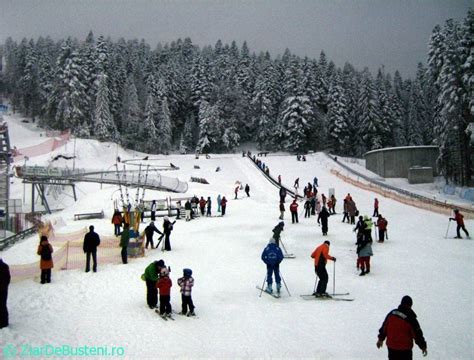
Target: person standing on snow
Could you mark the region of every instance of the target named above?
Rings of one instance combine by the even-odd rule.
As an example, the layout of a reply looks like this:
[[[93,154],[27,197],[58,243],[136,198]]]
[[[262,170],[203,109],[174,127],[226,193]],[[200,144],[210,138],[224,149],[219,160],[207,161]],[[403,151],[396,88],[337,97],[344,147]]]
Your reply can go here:
[[[118,209],[115,209],[111,222],[114,224],[114,234],[115,236],[119,236],[121,232],[121,228],[123,221],[123,219],[121,213]]]
[[[327,260],[331,260],[335,262],[336,258],[330,255],[329,256],[329,251],[330,241],[324,241],[324,243],[318,246],[313,252],[310,256],[314,259],[315,271],[319,279],[317,286],[316,293],[313,294],[317,297],[329,296],[326,291],[327,287],[328,279],[328,275],[326,267]]]
[[[374,211],[372,217],[378,217],[379,215],[379,203],[378,198],[375,198],[374,201]]]
[[[330,215],[330,214],[325,206],[323,206],[320,212],[319,212],[317,220],[318,224],[321,224],[323,237],[324,236],[326,236],[328,231],[328,219]]]
[[[190,221],[191,219],[192,206],[190,201],[188,198],[184,205],[185,211],[185,221]],[[153,248],[153,245],[152,246]]]
[[[245,191],[248,197],[250,197],[249,191],[250,193],[250,188],[248,184],[246,184],[245,189]]]
[[[355,217],[358,216],[358,212],[357,207],[353,199],[349,196],[349,197],[350,198],[346,197],[347,203],[348,214],[350,218],[350,224],[355,224]]]
[[[157,229],[153,221],[151,221],[149,225],[144,230],[146,238],[146,242],[145,249],[148,249],[148,245],[150,244],[152,249],[154,248],[154,244],[153,239],[154,232],[158,233],[163,236],[163,233]]]
[[[100,239],[98,234],[94,230],[94,226],[90,224],[89,231],[85,236],[83,242],[83,250],[86,255],[86,265],[85,272],[90,272],[90,260],[92,255],[93,265],[93,272],[97,272],[97,248],[100,244]]]
[[[41,276],[41,284],[50,283],[51,281],[51,270],[54,266],[52,256],[53,248],[49,242],[47,237],[43,235],[40,239],[40,245],[38,246],[37,253],[41,258],[40,262]]]
[[[383,243],[385,239],[386,230],[387,230],[388,221],[380,214],[379,213],[376,225],[378,228],[379,235],[379,239],[378,241],[379,243]]]
[[[275,277],[276,286],[277,286],[276,290],[279,295],[281,287],[281,279],[279,270],[279,266],[284,257],[282,252],[280,248],[276,243],[276,242],[273,236],[269,241],[268,245],[264,249],[261,256],[262,261],[266,264],[267,270],[267,275],[266,279],[267,283],[267,287],[265,291],[271,294],[273,291],[272,286],[273,280],[272,278],[274,273]]]
[[[174,225],[176,221],[175,221],[171,223],[168,217],[166,216],[165,215],[163,222],[163,232],[165,236],[165,245],[164,250],[167,251],[171,251],[170,239],[170,235],[173,229],[173,225]]]
[[[284,187],[280,187],[279,194],[280,198],[280,202],[284,203],[285,201],[285,200],[287,193],[285,188]]]
[[[280,218],[280,220],[284,220],[285,207],[283,202],[280,202],[279,208],[280,214],[279,220]]]
[[[299,188],[299,178],[297,178],[294,183],[294,188],[297,189]]]
[[[450,222],[451,220],[455,220],[457,224],[457,230],[456,228],[457,234],[458,235],[454,238],[458,238],[458,239],[462,238],[460,234],[460,230],[461,228],[469,239],[470,236],[468,232],[465,227],[463,218],[465,217],[460,213],[458,209],[455,209],[454,212],[455,215],[454,218],[449,218]]]
[[[211,216],[211,197],[208,197],[207,202],[206,200],[207,209],[206,216],[209,217]]]
[[[235,194],[235,199],[238,199],[238,192],[240,188],[240,185],[237,185],[235,188],[234,192]]]
[[[151,214],[151,221],[155,221],[156,219],[156,211],[157,207],[156,200],[153,200],[150,208]]]
[[[183,276],[177,280],[177,283],[180,288],[182,303],[182,308],[181,315],[192,316],[196,316],[194,311],[195,307],[192,300],[192,288],[194,285],[194,279],[192,276],[192,270],[186,267],[183,271]],[[189,312],[187,311],[189,306]]]
[[[121,253],[122,260],[123,264],[127,264],[128,262],[128,254],[127,250],[130,240],[130,228],[128,223],[124,223],[124,229],[121,234],[120,243],[120,247],[122,248]]]
[[[357,267],[361,269],[360,277],[370,273],[370,259],[373,255],[372,248],[371,243],[372,245],[372,240],[365,237],[359,237],[357,243],[357,252],[358,256]]]
[[[164,260],[159,260],[151,263],[146,267],[143,275],[142,276],[142,280],[146,281],[147,293],[147,304],[150,309],[155,309],[157,305],[158,301],[158,294],[156,284],[158,280],[161,269],[166,268]]]
[[[160,270],[160,276],[155,286],[159,289],[159,296],[160,306],[159,313],[163,318],[167,317],[171,317],[172,311],[170,300],[170,296],[172,284],[171,278],[170,280],[169,275],[169,270],[165,267]],[[154,310],[157,312],[159,310]]]
[[[386,343],[388,350],[388,359],[412,359],[413,339],[418,346],[422,350],[423,356],[427,356],[427,344],[424,338],[423,333],[415,313],[412,309],[413,302],[411,297],[406,295],[402,298],[401,303],[398,308],[391,311],[386,317],[379,331],[377,344],[377,348],[381,348],[385,339],[387,339]]]
[[[278,182],[281,186],[281,175],[278,175]]]
[[[290,210],[292,217],[292,223],[298,223],[298,206],[296,198],[295,198],[290,206]]]
[[[223,196],[221,201],[221,205],[222,215],[223,216],[225,215],[226,209],[227,200],[225,196]]]
[[[315,176],[313,180],[313,187],[316,188],[318,187],[318,178]]]
[[[309,198],[307,198],[304,204],[305,213],[304,216],[306,218],[310,218],[311,212],[311,202]]]
[[[221,213],[221,201],[222,199],[220,193],[217,197],[217,212],[220,213]]]
[[[275,240],[277,246],[281,245],[280,244],[281,234],[284,230],[284,223],[285,222],[281,221],[273,228],[272,233],[273,231],[273,237]]]
[[[363,233],[365,238],[371,241],[372,241],[372,234],[371,236],[373,224],[372,220],[369,216],[365,215],[363,219],[364,223],[364,228]]]
[[[200,201],[199,199],[199,203],[201,214],[203,217],[205,214],[205,209],[206,201],[201,195]]]

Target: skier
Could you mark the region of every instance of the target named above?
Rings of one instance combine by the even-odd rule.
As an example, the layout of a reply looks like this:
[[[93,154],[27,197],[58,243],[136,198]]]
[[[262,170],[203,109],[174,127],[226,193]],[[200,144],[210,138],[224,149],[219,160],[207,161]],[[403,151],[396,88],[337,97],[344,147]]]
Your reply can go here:
[[[199,199],[199,203],[201,214],[203,217],[205,214],[205,209],[206,201],[201,195],[200,201]]]
[[[343,217],[342,222],[344,223],[347,218],[347,222],[349,223],[350,219],[349,221],[348,204],[348,202],[345,198],[343,201]]]
[[[284,220],[285,207],[283,202],[280,202],[279,208],[280,214],[279,220],[280,218],[280,220]]]
[[[372,244],[372,240],[365,237],[360,237],[357,241],[358,269],[360,265],[361,270],[360,277],[370,273],[370,258],[373,254],[371,244]]]
[[[166,267],[161,269],[159,278],[155,286],[159,289],[159,297],[160,305],[159,314],[164,318],[171,317],[172,309],[170,302],[170,294],[172,285],[172,281],[169,277],[169,272]],[[157,312],[159,310],[154,310]]]
[[[327,236],[328,228],[328,219],[330,215],[330,214],[325,206],[324,205],[319,213],[317,220],[318,224],[321,224],[323,237],[324,236]]]
[[[290,206],[290,210],[292,217],[292,223],[298,223],[298,206],[296,198],[295,198]]]
[[[280,248],[276,243],[276,242],[273,236],[269,241],[268,245],[264,249],[261,256],[262,261],[266,264],[267,270],[267,275],[266,279],[267,283],[267,287],[265,291],[271,294],[273,292],[272,285],[273,281],[272,277],[273,273],[275,275],[276,289],[278,295],[280,293],[281,285],[281,279],[279,270],[279,266],[284,257],[282,252]]]
[[[278,246],[280,245],[281,233],[282,232],[284,231],[284,223],[285,222],[281,221],[273,228],[272,233],[273,231],[273,237],[275,240],[276,245]]]
[[[211,197],[208,197],[207,202],[206,200],[207,209],[206,216],[209,217],[211,216]]]
[[[465,227],[463,218],[465,217],[460,213],[460,212],[458,209],[454,209],[454,214],[455,214],[454,218],[449,218],[449,221],[454,220],[456,221],[457,225],[457,230],[456,228],[457,234],[457,235],[455,238],[461,239],[462,238],[460,234],[460,230],[461,228],[469,239],[471,237]]]
[[[406,295],[402,298],[401,303],[398,308],[391,311],[386,317],[379,331],[377,344],[377,348],[381,348],[386,337],[389,359],[412,359],[413,339],[418,346],[422,350],[423,356],[427,356],[427,344],[425,340],[420,326],[417,320],[417,316],[412,309],[413,302],[411,297]]]
[[[181,209],[182,205],[180,200],[176,202],[176,207],[177,213],[176,220],[180,219],[181,217]]]
[[[355,228],[354,227],[353,232],[356,232],[357,230],[356,237],[356,245],[358,245],[361,243],[362,243],[364,236],[365,223],[362,216],[359,216],[359,218]],[[358,271],[361,265],[361,260],[359,256],[356,263],[357,269]]]
[[[311,215],[316,215],[316,196],[314,193],[310,200],[311,206]]]
[[[311,210],[311,202],[309,198],[308,197],[304,204],[305,213],[304,217],[306,218],[310,218]]]
[[[184,205],[185,211],[185,219],[186,221],[190,221],[191,219],[192,206],[190,201],[188,198],[186,202],[185,203],[185,207]],[[153,245],[152,246],[153,248]]]
[[[156,219],[156,208],[157,210],[156,200],[153,200],[150,208],[151,212],[151,221],[155,221]]]
[[[372,228],[373,224],[372,220],[369,216],[365,215],[363,219],[364,219],[364,231],[363,229],[364,236],[366,239],[370,239],[371,242],[372,240]]]
[[[151,221],[149,225],[144,230],[146,238],[146,242],[145,249],[148,249],[148,245],[150,244],[152,250],[154,247],[153,236],[154,232],[159,233],[162,237],[163,235],[163,233],[157,229],[153,221]]]
[[[218,205],[217,212],[220,213],[221,213],[221,201],[222,199],[220,193],[217,197],[217,207]]]
[[[318,178],[315,176],[313,180],[313,187],[316,188],[318,187]]]
[[[85,272],[90,272],[90,260],[92,255],[93,265],[93,272],[97,272],[97,248],[100,244],[100,239],[98,234],[94,230],[94,226],[90,224],[89,228],[89,232],[85,236],[83,242],[83,250],[86,255],[86,265]]]
[[[295,182],[294,183],[294,188],[297,189],[299,188],[299,178],[296,178]]]
[[[286,189],[282,186],[281,188],[280,186],[279,194],[280,198],[280,202],[284,203],[285,201],[286,196],[287,194]]]
[[[52,257],[53,249],[52,245],[48,242],[48,238],[43,234],[40,239],[40,243],[37,250],[37,254],[41,256],[40,264],[41,274],[41,284],[50,283],[51,281],[51,270],[54,266]]]
[[[121,249],[122,247],[121,254],[123,264],[127,264],[128,262],[128,256],[127,249],[129,244],[130,238],[130,228],[128,223],[125,223],[123,232],[121,233],[120,244]]]
[[[388,221],[380,214],[379,213],[378,218],[376,225],[378,228],[379,235],[379,239],[378,242],[383,243],[385,239],[386,229],[387,229]]]
[[[225,196],[223,196],[221,202],[222,216],[224,216],[226,211],[226,208],[227,200]]]
[[[157,261],[154,261],[148,265],[145,269],[144,273],[141,278],[146,282],[147,292],[147,304],[150,309],[155,309],[157,305],[158,301],[158,294],[156,284],[158,280],[161,269],[166,268],[165,263],[162,259]]]
[[[10,283],[11,277],[9,267],[0,257],[0,329],[9,326],[9,316],[7,307],[8,289]]]
[[[167,251],[171,251],[170,240],[170,236],[171,232],[173,229],[173,225],[174,225],[176,221],[175,221],[171,223],[168,217],[166,216],[165,215],[163,222],[163,232],[165,236],[165,246],[164,250]]]
[[[358,216],[358,211],[355,203],[353,199],[349,196],[350,197],[346,197],[347,202],[348,214],[350,218],[350,224],[355,224],[355,217]]]
[[[245,189],[245,191],[248,197],[250,197],[249,190],[250,192],[250,188],[248,184],[246,184]]]
[[[336,203],[337,201],[334,195],[333,193],[330,197],[331,202],[331,206],[329,208],[330,213],[332,210],[332,214],[336,214],[335,209]]]
[[[187,268],[183,269],[183,276],[177,280],[178,285],[180,288],[182,303],[182,310],[180,314],[190,316],[196,316],[194,311],[195,307],[193,303],[191,295],[192,291],[192,287],[194,286],[194,280],[192,276],[192,270]],[[187,311],[189,306],[189,312]]]
[[[329,297],[326,291],[328,280],[328,275],[326,267],[327,260],[331,260],[335,262],[336,258],[330,255],[329,256],[329,251],[330,241],[324,241],[324,243],[318,246],[313,252],[310,256],[314,259],[315,271],[319,279],[317,286],[316,293],[313,294],[317,297]]]
[[[377,198],[375,198],[374,201],[374,211],[372,217],[378,217],[379,215],[379,202]]]
[[[121,232],[121,228],[123,221],[122,215],[118,209],[115,209],[111,222],[114,224],[114,234],[115,236],[119,236]]]
[[[281,175],[278,175],[278,184],[282,185],[281,184]]]

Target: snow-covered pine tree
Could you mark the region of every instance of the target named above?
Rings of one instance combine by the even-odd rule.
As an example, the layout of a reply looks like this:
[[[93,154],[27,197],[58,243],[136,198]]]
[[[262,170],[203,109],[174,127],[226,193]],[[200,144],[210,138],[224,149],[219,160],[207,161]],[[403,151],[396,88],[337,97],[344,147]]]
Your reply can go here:
[[[361,152],[378,149],[383,147],[383,132],[380,125],[380,107],[372,78],[372,76],[366,67],[362,73],[362,81],[360,85],[358,104],[358,118],[360,122],[359,135],[364,141],[364,148]]]
[[[160,107],[157,111],[157,127],[156,125],[158,139],[157,144],[158,152],[166,154],[171,150],[171,146],[172,134],[170,113],[168,105],[168,100],[166,96],[160,100]]]
[[[109,105],[108,82],[106,75],[102,73],[98,77],[98,86],[94,116],[94,127],[92,133],[96,138],[102,141],[108,141],[106,140],[115,141],[118,139],[117,130],[113,121],[112,116],[110,112]]]
[[[212,151],[221,140],[221,133],[218,109],[217,105],[212,105],[203,99],[200,104],[199,113],[199,132],[197,150],[202,153]]]
[[[134,82],[134,78],[132,74],[130,74],[125,85],[122,110],[122,129],[121,138],[125,146],[134,149],[138,149],[137,144],[137,136],[140,132],[141,124],[142,123],[137,90]]]
[[[145,107],[143,126],[142,126],[138,136],[137,141],[141,141],[141,147],[142,151],[150,153],[157,153],[158,146],[157,142],[160,141],[157,136],[157,131],[155,123],[156,113],[156,105],[155,98],[151,91],[148,96]]]
[[[329,145],[335,154],[350,154],[350,148],[349,139],[351,135],[348,123],[346,105],[346,99],[345,94],[339,74],[335,74],[329,91],[327,120],[328,122],[328,129]]]

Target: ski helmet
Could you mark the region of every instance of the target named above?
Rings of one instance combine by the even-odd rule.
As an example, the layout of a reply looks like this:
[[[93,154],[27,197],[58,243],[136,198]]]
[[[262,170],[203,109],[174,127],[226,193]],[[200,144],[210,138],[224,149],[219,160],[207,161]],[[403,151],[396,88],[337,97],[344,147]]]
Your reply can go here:
[[[192,270],[188,268],[184,268],[183,271],[183,275],[186,277],[190,277],[192,274]]]

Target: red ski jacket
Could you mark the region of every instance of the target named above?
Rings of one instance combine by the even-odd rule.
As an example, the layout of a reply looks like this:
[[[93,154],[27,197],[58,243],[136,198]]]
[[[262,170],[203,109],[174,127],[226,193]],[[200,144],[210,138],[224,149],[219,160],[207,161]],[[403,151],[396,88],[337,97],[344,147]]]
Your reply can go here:
[[[386,317],[382,326],[379,330],[378,338],[382,341],[387,338],[386,344],[388,348],[395,350],[411,350],[413,347],[413,340],[422,350],[426,348],[427,345],[420,326],[417,320],[416,315],[410,308],[401,305],[396,309],[392,310]]]
[[[457,225],[464,226],[463,216],[464,217],[459,211],[458,213],[456,213],[454,218],[457,223]]]
[[[165,277],[161,277],[156,284],[156,287],[159,289],[160,295],[170,295],[170,290],[172,286],[172,282],[170,278],[166,276]]]
[[[293,202],[290,206],[290,211],[293,212],[297,212],[298,206],[299,205],[295,202]]]

